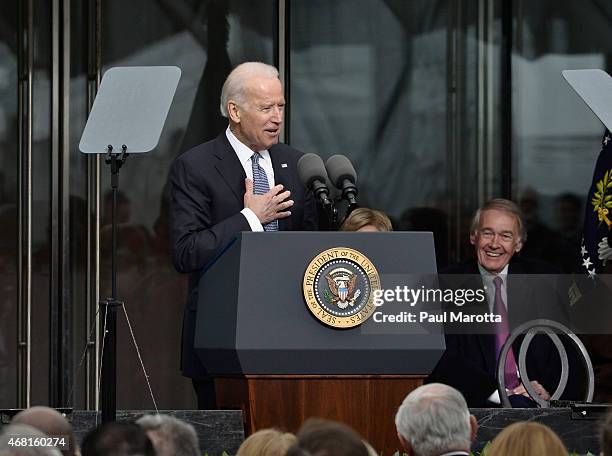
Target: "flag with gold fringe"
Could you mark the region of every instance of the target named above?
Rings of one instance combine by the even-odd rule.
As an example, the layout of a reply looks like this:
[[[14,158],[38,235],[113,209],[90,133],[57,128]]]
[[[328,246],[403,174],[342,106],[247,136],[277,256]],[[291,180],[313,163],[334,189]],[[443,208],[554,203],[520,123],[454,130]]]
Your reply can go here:
[[[612,260],[612,249],[610,245],[610,231],[612,227],[612,134],[607,129],[602,139],[602,147],[594,170],[593,177],[586,203],[582,245],[581,249],[582,265],[587,273],[592,277],[601,272],[607,260]]]

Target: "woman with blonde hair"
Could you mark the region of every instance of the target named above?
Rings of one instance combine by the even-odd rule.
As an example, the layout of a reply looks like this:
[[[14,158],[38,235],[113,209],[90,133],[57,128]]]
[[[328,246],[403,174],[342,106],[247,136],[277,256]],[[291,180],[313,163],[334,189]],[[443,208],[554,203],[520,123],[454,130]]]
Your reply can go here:
[[[368,208],[362,207],[353,210],[343,223],[339,230],[344,231],[358,231],[373,232],[380,231],[384,232],[393,231],[391,222],[387,215],[380,211]]]
[[[568,452],[561,440],[549,427],[536,422],[519,422],[511,425],[506,428],[499,434],[495,438],[486,450],[486,454],[492,456],[540,456],[544,455],[549,456],[567,456]]]
[[[291,433],[286,433],[273,429],[264,429],[256,432],[250,436],[245,440],[237,451],[236,456],[284,456],[289,448],[297,441],[295,435]]]

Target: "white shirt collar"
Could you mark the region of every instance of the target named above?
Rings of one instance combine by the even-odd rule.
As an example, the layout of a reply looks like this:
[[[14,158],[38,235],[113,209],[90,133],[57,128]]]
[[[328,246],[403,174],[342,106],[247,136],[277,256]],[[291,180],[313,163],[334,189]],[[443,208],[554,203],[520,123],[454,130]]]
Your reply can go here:
[[[508,273],[508,265],[505,266],[500,273],[495,274],[488,271],[478,263],[478,267],[480,274],[483,278],[492,282],[493,280],[496,276],[500,276],[502,279],[504,284],[506,281],[506,277]]]
[[[240,162],[244,167],[247,162],[250,167],[250,160],[254,152],[254,151],[241,142],[233,133],[228,126],[225,133],[227,138],[231,145],[237,155]],[[258,151],[263,159],[271,164],[271,160],[269,152],[267,149],[260,151]]]

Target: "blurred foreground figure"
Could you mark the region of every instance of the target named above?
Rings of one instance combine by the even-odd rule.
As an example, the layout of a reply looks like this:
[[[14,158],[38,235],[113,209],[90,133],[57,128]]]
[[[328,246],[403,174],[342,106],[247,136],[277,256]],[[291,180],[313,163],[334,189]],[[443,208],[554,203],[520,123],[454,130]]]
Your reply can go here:
[[[157,415],[144,415],[135,422],[144,429],[151,440],[158,456],[200,456],[200,452],[199,443],[196,431],[192,425],[169,415],[155,414]]]
[[[498,456],[567,456],[568,452],[559,438],[551,429],[544,425],[534,422],[520,422],[512,424],[506,428],[499,434],[495,438],[487,449],[487,454]]]
[[[297,439],[292,433],[284,433],[274,429],[262,429],[249,436],[242,444],[235,456],[285,456],[289,448],[296,443]]]
[[[1,428],[0,435],[0,456],[61,456],[62,453],[55,447],[41,446],[17,446],[14,439],[44,438],[48,436],[39,430],[31,426],[24,424],[11,424]]]
[[[348,426],[342,423],[318,418],[310,418],[304,422],[297,435],[298,442],[288,450],[287,456],[368,456],[368,451],[366,447],[358,433]]]
[[[50,437],[66,437],[68,440],[69,448],[61,452],[66,456],[72,456],[80,453],[76,441],[73,430],[71,425],[65,417],[54,409],[43,406],[35,406],[18,413],[11,421],[12,424],[25,424],[34,427]]]
[[[156,452],[150,439],[142,428],[138,425],[134,423],[118,422],[111,422],[102,425],[90,432],[85,438],[82,445],[82,456],[156,456]]]

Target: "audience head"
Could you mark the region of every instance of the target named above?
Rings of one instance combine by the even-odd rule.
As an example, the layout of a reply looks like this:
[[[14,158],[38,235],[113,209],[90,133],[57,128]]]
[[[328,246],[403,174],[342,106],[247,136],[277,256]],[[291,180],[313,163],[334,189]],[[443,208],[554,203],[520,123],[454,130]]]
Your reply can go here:
[[[473,217],[470,232],[470,242],[474,246],[477,259],[479,264],[490,273],[496,274],[502,271],[515,253],[520,251],[526,239],[526,233],[525,226],[520,209],[515,203],[509,200],[498,198],[487,202],[477,210]]]
[[[612,456],[612,411],[609,411],[605,417],[602,423],[600,433],[600,448],[602,456]]]
[[[362,440],[362,441],[366,448],[367,452],[369,456],[380,456],[380,455],[372,446],[368,441],[364,440]]]
[[[64,437],[68,439],[69,448],[61,452],[67,456],[73,455],[77,453],[77,448],[76,441],[72,427],[65,417],[54,409],[43,406],[35,406],[22,411],[15,415],[11,421],[12,424],[23,424],[31,426],[37,429],[50,437],[55,437],[59,438]]]
[[[0,429],[0,456],[61,456],[62,453],[55,447],[31,446],[18,446],[8,443],[14,438],[41,438],[48,437],[46,434],[30,425],[22,424],[11,424]]]
[[[134,423],[120,422],[110,422],[102,425],[95,429],[86,436],[82,444],[82,456],[155,456],[155,450],[152,443],[143,428]]]
[[[135,422],[144,429],[151,440],[158,456],[200,456],[200,449],[197,434],[193,426],[183,421],[168,415],[157,414],[153,415],[145,415]]]
[[[358,433],[348,426],[342,423],[318,418],[310,418],[304,422],[297,435],[297,443],[288,450],[287,456],[368,456],[368,452]]]
[[[229,75],[222,88],[220,109],[223,116],[228,118],[230,129],[239,141],[254,151],[259,151],[268,149],[279,141],[280,131],[284,118],[284,112],[285,100],[282,85],[278,76],[278,71],[275,67],[259,62],[247,62],[237,66]]]
[[[559,438],[551,429],[546,426],[536,422],[518,422],[507,427],[500,433],[495,438],[487,449],[487,454],[498,456],[539,456],[543,455],[552,456],[567,456],[568,452]]]
[[[393,231],[391,222],[387,215],[380,211],[368,208],[358,208],[353,210],[343,223],[341,227],[341,231],[354,231],[375,232],[379,231],[384,232]]]
[[[245,440],[238,450],[235,456],[285,456],[289,448],[296,443],[297,439],[292,433],[284,433],[274,429],[264,429],[254,433]]]
[[[468,452],[476,434],[477,424],[474,416],[470,415],[466,401],[459,391],[447,385],[437,383],[433,383],[419,387],[408,394],[399,408],[395,418],[396,427],[399,439],[408,454],[412,456],[433,456],[452,451],[464,451]]]

